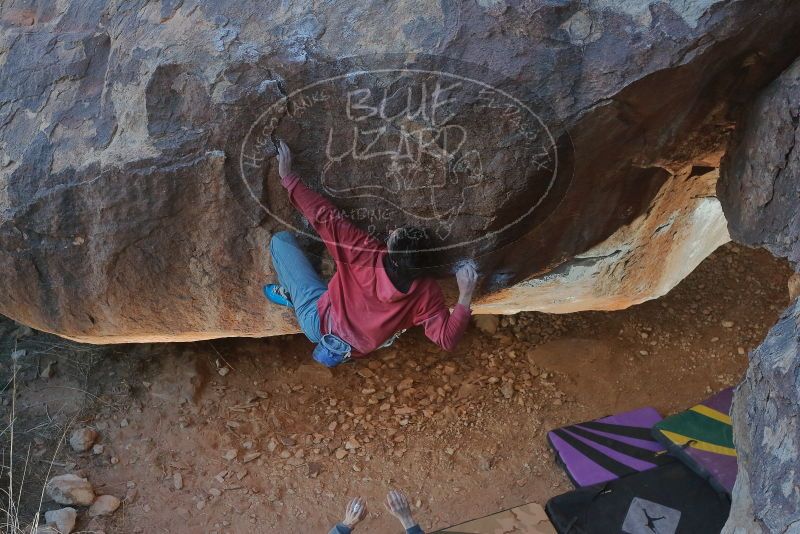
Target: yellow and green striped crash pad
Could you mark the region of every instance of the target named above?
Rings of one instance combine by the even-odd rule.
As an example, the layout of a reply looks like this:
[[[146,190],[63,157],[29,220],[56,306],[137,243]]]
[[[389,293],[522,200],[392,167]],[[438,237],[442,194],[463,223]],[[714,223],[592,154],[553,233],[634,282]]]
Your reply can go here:
[[[735,482],[737,470],[736,451],[734,447],[730,411],[733,393],[732,387],[720,392],[688,410],[666,418],[654,425],[653,430],[654,437],[661,442],[677,457],[693,470],[705,478],[719,490],[730,494]]]

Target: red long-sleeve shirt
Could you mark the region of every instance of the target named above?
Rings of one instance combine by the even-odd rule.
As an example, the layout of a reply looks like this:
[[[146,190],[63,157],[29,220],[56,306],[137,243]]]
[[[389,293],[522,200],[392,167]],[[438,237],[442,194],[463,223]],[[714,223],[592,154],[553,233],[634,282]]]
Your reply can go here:
[[[292,203],[309,221],[324,242],[336,263],[336,272],[328,284],[328,290],[318,302],[322,333],[333,333],[349,343],[357,353],[355,357],[365,355],[379,347],[397,331],[421,324],[427,337],[447,351],[454,348],[467,328],[471,312],[468,307],[457,303],[452,313],[445,304],[441,289],[433,278],[417,278],[406,293],[399,292],[389,278],[382,263],[387,252],[386,244],[372,237],[349,221],[329,200],[305,186],[297,175],[292,173],[281,179]]]

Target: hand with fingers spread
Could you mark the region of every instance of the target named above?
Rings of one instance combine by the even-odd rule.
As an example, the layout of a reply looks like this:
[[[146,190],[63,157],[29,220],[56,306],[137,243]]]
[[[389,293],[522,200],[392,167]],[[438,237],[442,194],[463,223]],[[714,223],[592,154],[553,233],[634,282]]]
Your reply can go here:
[[[402,523],[404,529],[409,530],[417,525],[411,514],[410,505],[406,496],[402,491],[392,490],[387,495],[385,505],[388,511]]]
[[[367,508],[365,502],[362,498],[358,497],[351,500],[347,506],[344,519],[342,524],[351,529],[355,527],[355,525],[366,517]]]
[[[292,172],[292,159],[291,152],[287,144],[282,140],[278,140],[276,144],[278,152],[277,156],[279,169],[278,169],[280,177],[283,179]]]

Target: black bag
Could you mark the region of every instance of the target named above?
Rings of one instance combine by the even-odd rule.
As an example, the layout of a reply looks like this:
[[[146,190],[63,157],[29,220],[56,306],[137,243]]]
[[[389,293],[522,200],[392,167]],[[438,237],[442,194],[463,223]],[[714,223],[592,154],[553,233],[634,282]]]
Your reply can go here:
[[[578,489],[550,499],[545,507],[548,516],[559,534],[716,534],[721,531],[729,515],[730,502],[726,496],[715,491],[706,481],[679,462],[673,462],[662,466],[605,483]]]

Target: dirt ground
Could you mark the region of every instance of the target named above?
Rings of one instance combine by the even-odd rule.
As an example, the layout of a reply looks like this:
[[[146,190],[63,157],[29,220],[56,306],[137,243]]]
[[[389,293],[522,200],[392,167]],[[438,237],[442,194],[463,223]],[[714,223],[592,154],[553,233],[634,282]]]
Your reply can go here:
[[[99,348],[64,342],[53,337],[14,329],[9,320],[2,324],[3,409],[10,415],[12,391],[10,351],[23,348],[16,386],[14,451],[9,455],[9,428],[2,434],[4,466],[11,459],[17,481],[24,464],[27,475],[22,492],[21,520],[37,509],[42,479],[69,471],[88,477],[99,494],[112,494],[125,500],[114,516],[89,520],[85,511],[79,514],[79,529],[112,533],[219,533],[324,532],[341,517],[348,498],[360,495],[367,499],[370,514],[356,532],[387,533],[402,531],[380,503],[389,488],[401,488],[411,496],[415,518],[430,531],[528,502],[542,502],[571,488],[545,443],[545,432],[551,428],[650,404],[667,416],[739,381],[746,367],[747,352],[758,344],[787,303],[788,267],[766,253],[726,244],[666,297],[619,312],[590,312],[561,316],[531,313],[502,318],[495,334],[472,327],[455,353],[443,353],[418,332],[407,334],[394,346],[368,359],[329,370],[310,362],[311,345],[299,335],[255,340],[237,339],[187,344],[135,345]],[[74,453],[66,444],[53,453],[62,436],[82,424],[98,429],[100,437],[95,453]],[[60,507],[45,498],[42,511]],[[40,377],[51,361],[50,378]]]

